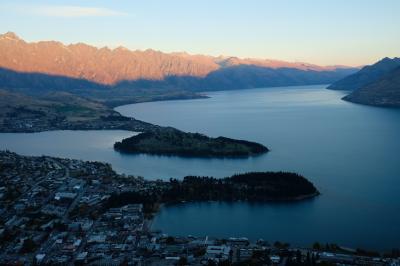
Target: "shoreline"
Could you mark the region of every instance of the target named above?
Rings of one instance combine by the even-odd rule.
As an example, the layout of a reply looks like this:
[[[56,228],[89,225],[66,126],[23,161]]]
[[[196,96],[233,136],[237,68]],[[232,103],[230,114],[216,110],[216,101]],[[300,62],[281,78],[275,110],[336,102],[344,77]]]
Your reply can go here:
[[[0,133],[33,133],[50,131],[63,130],[124,130],[138,132],[148,131],[159,128],[168,128],[140,120],[134,118],[134,117],[122,115],[116,108],[128,105],[149,102],[155,102],[179,100],[200,99],[206,99],[211,97],[200,94],[199,93],[198,95],[187,97],[166,98],[146,100],[137,102],[133,101],[121,102],[117,105],[110,104],[105,102],[100,103],[95,100],[87,99],[88,101],[102,105],[108,113],[104,116],[97,115],[97,117],[84,119],[73,121],[69,121],[66,116],[58,114],[54,118],[54,114],[46,113],[41,114],[41,116],[23,117],[12,117],[8,116],[0,117]]]
[[[115,109],[125,106],[138,104],[156,102],[173,101],[196,100],[209,99],[213,97],[206,94],[208,93],[221,92],[229,92],[243,90],[253,90],[281,88],[286,88],[291,89],[296,87],[313,86],[326,86],[329,84],[312,84],[310,85],[302,85],[282,86],[266,87],[246,89],[205,91],[199,92],[199,95],[192,97],[154,99],[136,102],[134,101],[120,102],[123,104],[113,105],[114,104],[101,103],[111,111],[117,114],[116,119],[125,118],[130,119],[131,123],[124,124],[122,120],[108,121],[102,121],[99,119],[86,120],[71,122],[65,121],[61,121],[57,124],[49,125],[45,126],[41,123],[34,125],[21,125],[21,127],[6,127],[0,123],[0,133],[33,133],[50,131],[63,130],[124,130],[137,132],[141,132],[147,128],[163,128],[164,126],[155,125],[149,122],[143,121],[130,116],[125,116]]]

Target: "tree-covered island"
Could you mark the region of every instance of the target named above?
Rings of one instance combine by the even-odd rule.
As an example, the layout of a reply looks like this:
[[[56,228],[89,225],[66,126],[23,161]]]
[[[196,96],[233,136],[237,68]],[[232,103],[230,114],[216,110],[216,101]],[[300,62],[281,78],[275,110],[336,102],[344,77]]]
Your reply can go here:
[[[115,151],[116,150],[123,153],[143,153],[163,155],[172,155],[194,157],[246,157],[260,154],[268,152],[268,148],[258,143],[243,140],[239,140],[223,137],[212,138],[198,133],[188,133],[172,128],[164,128],[161,130],[153,130],[141,133],[123,140],[114,144]]]

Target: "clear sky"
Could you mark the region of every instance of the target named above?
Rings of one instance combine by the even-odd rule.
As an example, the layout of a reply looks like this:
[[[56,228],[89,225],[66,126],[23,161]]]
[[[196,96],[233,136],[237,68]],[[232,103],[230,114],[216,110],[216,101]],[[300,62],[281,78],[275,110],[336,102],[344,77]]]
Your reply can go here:
[[[391,57],[400,56],[400,0],[207,0],[147,0],[139,1],[129,0],[101,1],[97,0],[83,1],[45,1],[41,0],[23,1],[19,0],[7,1],[0,0],[0,32],[12,31],[28,41],[57,40],[67,43],[85,42],[93,45],[114,47],[122,45],[130,49],[146,49],[150,48],[166,52],[179,51],[201,54],[278,59],[289,61],[301,61],[323,65],[343,64],[356,66],[372,63],[386,56]]]

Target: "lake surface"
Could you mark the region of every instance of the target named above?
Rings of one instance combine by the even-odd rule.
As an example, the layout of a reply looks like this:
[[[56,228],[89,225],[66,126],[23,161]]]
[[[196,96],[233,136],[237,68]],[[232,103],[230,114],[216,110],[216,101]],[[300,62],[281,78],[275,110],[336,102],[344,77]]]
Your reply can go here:
[[[215,236],[220,237],[243,236],[255,239],[262,238],[271,242],[278,240],[303,245],[311,244],[315,241],[337,243],[345,246],[384,249],[400,246],[400,137],[400,110],[357,105],[339,100],[346,93],[327,90],[322,86],[303,86],[229,91],[208,93],[210,99],[158,102],[122,106],[115,109],[123,114],[156,124],[175,127],[187,131],[204,133],[213,136],[224,136],[260,142],[272,150],[264,155],[247,159],[202,159],[141,155],[121,155],[112,149],[113,142],[135,133],[124,131],[60,131],[26,134],[0,134],[0,147],[23,154],[39,155],[43,154],[89,160],[109,161],[118,172],[143,176],[150,179],[175,177],[180,178],[186,175],[207,175],[222,177],[238,172],[276,170],[295,171],[309,178],[323,194],[318,198],[297,203],[263,204],[235,203],[188,203],[162,208],[154,220],[153,227],[171,235]]]

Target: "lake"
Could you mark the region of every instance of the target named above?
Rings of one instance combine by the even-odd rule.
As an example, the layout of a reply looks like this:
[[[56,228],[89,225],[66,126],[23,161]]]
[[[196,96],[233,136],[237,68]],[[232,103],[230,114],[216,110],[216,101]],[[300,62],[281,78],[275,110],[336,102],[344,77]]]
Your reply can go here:
[[[270,241],[286,241],[296,245],[310,245],[315,241],[337,243],[345,246],[384,249],[400,246],[400,158],[398,154],[400,147],[400,110],[358,105],[342,101],[345,92],[325,90],[326,86],[319,85],[227,91],[206,93],[212,98],[180,101],[154,102],[122,106],[115,109],[123,114],[156,124],[175,127],[187,131],[204,133],[213,136],[224,136],[260,142],[272,150],[264,155],[246,159],[203,159],[142,155],[122,155],[112,149],[112,143],[135,133],[124,131],[60,131],[26,134],[0,134],[0,147],[23,154],[38,155],[43,154],[89,160],[109,161],[118,172],[143,176],[150,179],[181,178],[186,175],[206,175],[220,177],[228,176],[239,172],[277,170],[293,171],[302,174],[312,181],[323,194],[315,199],[296,203],[276,203],[262,204],[209,202],[205,203],[188,203],[162,208],[154,220],[153,227],[171,235],[185,235],[226,237],[231,236],[244,236],[254,240],[260,238]]]

